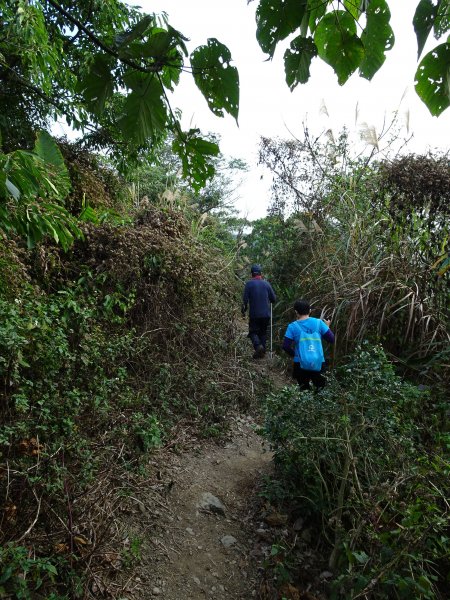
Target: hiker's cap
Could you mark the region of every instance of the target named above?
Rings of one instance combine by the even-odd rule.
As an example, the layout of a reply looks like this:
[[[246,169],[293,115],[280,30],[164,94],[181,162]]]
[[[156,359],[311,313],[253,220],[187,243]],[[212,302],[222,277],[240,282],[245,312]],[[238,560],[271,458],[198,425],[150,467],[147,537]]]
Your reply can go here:
[[[260,265],[258,264],[253,264],[251,267],[251,273],[254,274],[261,274],[262,270]]]

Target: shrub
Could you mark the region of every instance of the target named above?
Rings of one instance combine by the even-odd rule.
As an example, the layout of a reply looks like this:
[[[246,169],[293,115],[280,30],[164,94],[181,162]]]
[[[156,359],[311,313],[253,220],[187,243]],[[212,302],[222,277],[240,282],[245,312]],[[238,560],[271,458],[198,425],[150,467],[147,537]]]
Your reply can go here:
[[[41,592],[45,598],[74,597],[93,592],[88,574],[106,571],[108,549],[123,542],[113,522],[119,510],[136,489],[149,452],[166,443],[175,428],[188,421],[191,428],[215,434],[222,428],[228,413],[237,403],[248,403],[253,397],[253,387],[247,382],[248,372],[235,357],[234,286],[231,274],[217,278],[218,271],[227,269],[221,256],[191,237],[190,229],[181,212],[149,210],[135,226],[85,225],[85,239],[67,253],[41,244],[27,266],[12,243],[8,244],[5,261],[12,268],[6,274],[9,281],[22,273],[26,275],[20,285],[0,292],[0,481],[9,483],[0,489],[1,554],[5,593],[28,599]],[[75,587],[67,565],[87,577]],[[30,573],[22,585],[20,572]]]
[[[274,449],[278,475],[283,478],[285,493],[301,513],[317,524],[323,523],[324,534],[331,544],[330,565],[336,573],[332,596],[336,598],[372,597],[377,598],[441,598],[439,590],[448,569],[448,554],[450,543],[447,532],[448,516],[448,477],[450,465],[434,448],[427,452],[423,445],[423,436],[426,432],[429,397],[415,386],[396,376],[381,347],[370,349],[361,349],[340,369],[327,388],[316,394],[312,392],[299,393],[297,387],[286,388],[268,398],[265,431]]]

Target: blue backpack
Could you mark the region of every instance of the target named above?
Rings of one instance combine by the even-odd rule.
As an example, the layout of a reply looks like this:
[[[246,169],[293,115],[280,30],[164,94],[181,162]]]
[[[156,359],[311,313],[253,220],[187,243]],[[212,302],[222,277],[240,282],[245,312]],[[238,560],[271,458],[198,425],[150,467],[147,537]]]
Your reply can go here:
[[[318,319],[314,319],[314,321],[307,324],[297,321],[296,324],[298,328],[298,337],[295,337],[295,342],[300,361],[300,367],[303,369],[313,371],[321,371],[324,360],[324,358],[321,335],[319,331],[320,322]]]

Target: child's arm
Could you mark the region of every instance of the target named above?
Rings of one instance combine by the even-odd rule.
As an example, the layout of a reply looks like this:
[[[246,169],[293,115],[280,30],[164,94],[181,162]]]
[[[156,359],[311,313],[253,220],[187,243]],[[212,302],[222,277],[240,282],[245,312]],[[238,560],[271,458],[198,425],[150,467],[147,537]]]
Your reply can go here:
[[[323,323],[327,326],[327,330],[323,333],[321,333],[321,337],[333,345],[335,341],[335,337],[333,333],[330,328],[331,320],[329,320],[323,319]]]

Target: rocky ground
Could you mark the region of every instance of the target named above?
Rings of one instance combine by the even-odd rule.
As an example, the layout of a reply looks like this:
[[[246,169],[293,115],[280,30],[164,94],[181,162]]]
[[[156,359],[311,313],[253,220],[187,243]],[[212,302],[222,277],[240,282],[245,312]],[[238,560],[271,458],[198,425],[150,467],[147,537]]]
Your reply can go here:
[[[245,599],[257,597],[258,569],[264,554],[270,551],[270,543],[264,540],[267,524],[257,522],[260,511],[257,491],[263,477],[271,471],[271,453],[263,447],[261,439],[255,432],[256,424],[251,416],[234,417],[232,429],[227,441],[219,443],[209,441],[181,454],[164,455],[162,463],[156,465],[163,483],[154,487],[154,493],[148,500],[149,505],[158,507],[150,516],[146,513],[145,502],[140,502],[141,518],[133,524],[132,530],[142,542],[138,550],[140,558],[139,575],[133,595],[144,599],[160,598],[167,600],[192,600],[214,598],[218,600]],[[130,539],[130,552],[132,552],[133,536],[131,532]]]
[[[127,581],[119,576],[116,587],[121,589],[120,600],[202,600],[206,599],[229,600],[275,600],[283,598],[291,600],[325,600],[328,580],[331,576],[317,550],[316,536],[299,515],[281,514],[263,496],[265,476],[271,475],[273,467],[272,455],[258,432],[257,415],[234,415],[230,421],[230,431],[224,440],[199,440],[194,434],[190,440],[184,428],[179,451],[176,442],[153,455],[150,467],[151,479],[128,500],[129,514],[121,519],[120,532],[125,548],[120,551],[121,563],[117,565],[117,575],[129,564]],[[295,580],[293,584],[276,575],[282,565],[273,551],[279,545],[289,549],[290,561],[295,560]],[[273,384],[278,387],[290,382],[274,360],[267,358],[255,364],[254,368],[270,375]]]

